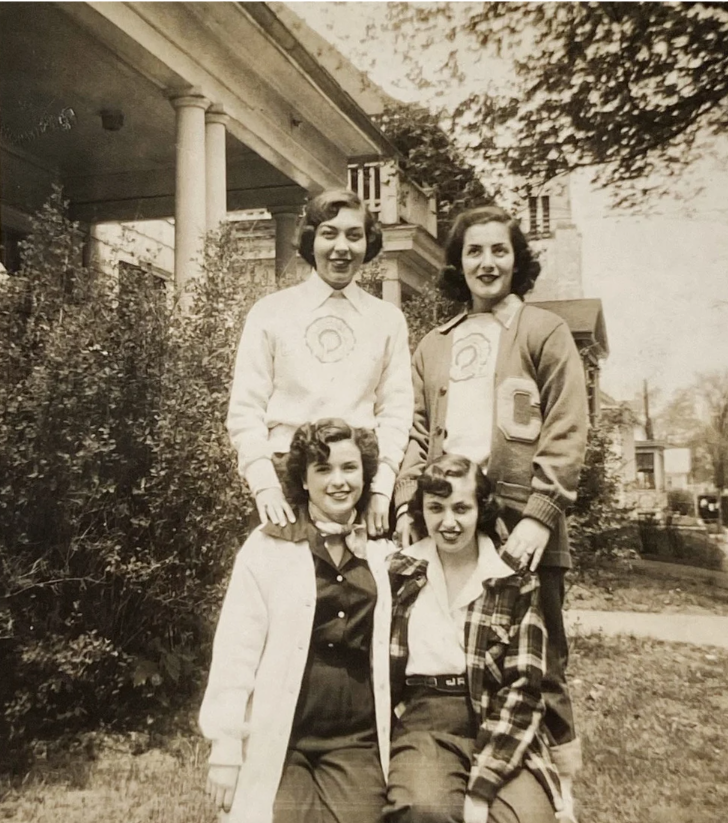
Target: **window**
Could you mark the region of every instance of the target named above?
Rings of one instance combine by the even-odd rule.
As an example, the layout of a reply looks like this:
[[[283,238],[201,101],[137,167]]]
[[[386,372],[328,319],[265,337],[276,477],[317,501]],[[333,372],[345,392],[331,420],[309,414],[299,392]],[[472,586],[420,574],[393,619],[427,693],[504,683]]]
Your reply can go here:
[[[646,489],[655,489],[655,456],[653,452],[638,452],[636,455],[636,461],[638,476],[638,483],[641,488]]]
[[[533,196],[528,198],[529,218],[529,237],[545,237],[551,235],[550,214],[550,199],[549,195],[542,195],[540,196]]]

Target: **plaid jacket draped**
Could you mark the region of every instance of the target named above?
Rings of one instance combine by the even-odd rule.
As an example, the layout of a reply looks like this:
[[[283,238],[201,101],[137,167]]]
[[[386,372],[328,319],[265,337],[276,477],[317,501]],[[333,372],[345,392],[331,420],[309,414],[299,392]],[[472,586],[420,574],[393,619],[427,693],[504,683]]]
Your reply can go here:
[[[538,576],[531,573],[520,576],[515,573],[506,577],[486,579],[483,583],[483,592],[468,608],[465,627],[466,666],[469,698],[480,724],[476,737],[468,792],[491,803],[501,787],[524,767],[534,775],[547,793],[557,812],[563,808],[559,778],[552,761],[542,721],[544,712],[541,684],[545,669],[546,635],[540,608]],[[408,654],[408,622],[415,602],[426,581],[427,561],[399,553],[390,559],[390,571],[393,593],[393,611],[390,650],[390,674],[392,682],[392,705],[396,706],[402,698]]]

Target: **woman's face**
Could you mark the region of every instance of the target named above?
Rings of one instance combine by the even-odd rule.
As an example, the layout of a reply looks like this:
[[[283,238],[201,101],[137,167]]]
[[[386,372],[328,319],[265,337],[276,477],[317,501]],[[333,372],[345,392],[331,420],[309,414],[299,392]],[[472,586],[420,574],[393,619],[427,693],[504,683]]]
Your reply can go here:
[[[511,292],[515,259],[514,251],[508,226],[499,222],[490,222],[471,226],[465,231],[462,254],[462,267],[467,286],[471,294],[474,311],[489,311],[499,302]]]
[[[363,209],[345,207],[340,209],[336,216],[319,224],[315,232],[313,247],[316,270],[321,278],[334,289],[342,289],[348,285],[363,263],[367,247],[365,224],[365,215]]]
[[[476,483],[472,473],[465,477],[450,477],[446,478],[452,487],[452,492],[447,498],[425,492],[423,499],[423,514],[428,535],[433,539],[440,553],[454,554],[476,545],[476,533],[478,517],[478,506],[476,496]]]
[[[304,487],[308,492],[310,501],[331,520],[343,523],[347,522],[361,497],[364,485],[363,468],[361,452],[352,439],[329,443],[330,453],[327,461],[308,463]]]

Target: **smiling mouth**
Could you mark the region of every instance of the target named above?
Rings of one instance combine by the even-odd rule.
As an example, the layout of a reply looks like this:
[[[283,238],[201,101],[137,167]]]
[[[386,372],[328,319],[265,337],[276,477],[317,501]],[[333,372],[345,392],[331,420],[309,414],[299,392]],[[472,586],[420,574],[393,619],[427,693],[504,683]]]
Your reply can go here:
[[[329,492],[329,497],[335,500],[340,501],[346,500],[349,497],[350,493],[347,489],[347,491]]]
[[[445,541],[450,542],[454,542],[461,537],[461,532],[446,532],[440,531],[439,534]]]
[[[339,269],[343,269],[347,268],[352,262],[348,259],[342,259],[336,258],[338,259],[330,259],[330,265],[334,268]]]

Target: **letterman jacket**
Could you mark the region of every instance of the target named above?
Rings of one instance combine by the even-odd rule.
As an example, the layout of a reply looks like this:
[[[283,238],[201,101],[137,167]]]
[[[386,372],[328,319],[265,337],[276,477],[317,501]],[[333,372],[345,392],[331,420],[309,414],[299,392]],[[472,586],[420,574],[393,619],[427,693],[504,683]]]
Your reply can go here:
[[[511,529],[522,516],[532,517],[550,528],[551,536],[540,564],[568,568],[571,562],[566,525],[565,510],[576,498],[579,474],[585,454],[588,423],[588,410],[584,372],[580,356],[567,324],[553,313],[524,303],[508,327],[502,330],[496,363],[494,387],[495,408],[491,452],[486,473],[505,508],[506,525]],[[464,312],[427,334],[418,346],[413,358],[413,381],[415,393],[415,411],[409,442],[395,488],[395,504],[397,508],[411,499],[424,466],[441,455],[446,435],[447,399],[454,328],[468,316]]]

